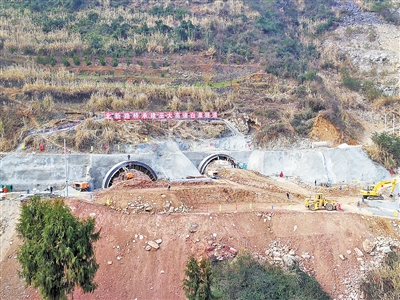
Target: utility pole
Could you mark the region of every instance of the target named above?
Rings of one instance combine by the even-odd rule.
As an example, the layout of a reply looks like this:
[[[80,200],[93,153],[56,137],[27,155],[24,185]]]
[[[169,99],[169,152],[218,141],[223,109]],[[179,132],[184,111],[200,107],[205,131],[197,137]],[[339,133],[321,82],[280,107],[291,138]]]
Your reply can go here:
[[[68,167],[67,154],[66,145],[66,141],[64,138],[64,150],[65,166],[65,180],[66,184],[65,187],[66,193],[66,197],[68,197]]]

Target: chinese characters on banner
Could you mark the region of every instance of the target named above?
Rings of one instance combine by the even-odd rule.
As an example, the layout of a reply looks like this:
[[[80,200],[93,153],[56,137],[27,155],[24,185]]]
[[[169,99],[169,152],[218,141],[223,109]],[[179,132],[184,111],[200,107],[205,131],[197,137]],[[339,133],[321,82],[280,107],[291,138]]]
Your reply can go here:
[[[109,120],[117,120],[115,121],[122,120],[185,120],[218,119],[218,112],[104,112],[104,119]]]

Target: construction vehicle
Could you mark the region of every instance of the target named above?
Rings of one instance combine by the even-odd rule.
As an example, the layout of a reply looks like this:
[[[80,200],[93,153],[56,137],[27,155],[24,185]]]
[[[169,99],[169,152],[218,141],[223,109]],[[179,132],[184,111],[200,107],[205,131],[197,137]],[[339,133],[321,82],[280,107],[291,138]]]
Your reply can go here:
[[[360,195],[361,193],[363,199],[372,200],[384,200],[384,196],[379,192],[383,189],[386,189],[390,187],[391,187],[390,196],[391,197],[393,197],[393,193],[397,183],[397,178],[393,178],[395,179],[381,181],[379,182],[375,185],[368,186],[364,189],[360,189]]]
[[[124,171],[122,174],[123,181],[124,180],[128,180],[133,178],[134,176],[132,172],[126,167],[123,167],[123,171]]]
[[[313,211],[317,210],[321,208],[324,208],[329,211],[336,210],[338,210],[339,206],[335,201],[329,200],[324,197],[322,193],[316,193],[313,200],[311,197],[305,199],[305,206],[311,210]]]
[[[79,191],[88,191],[89,189],[89,183],[87,182],[81,182],[75,181],[77,182],[73,182],[72,185],[73,188]]]

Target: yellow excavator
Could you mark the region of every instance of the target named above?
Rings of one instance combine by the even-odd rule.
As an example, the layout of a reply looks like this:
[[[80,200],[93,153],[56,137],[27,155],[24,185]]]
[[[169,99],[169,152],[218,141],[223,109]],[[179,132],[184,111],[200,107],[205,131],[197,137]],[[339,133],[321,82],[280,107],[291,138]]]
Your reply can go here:
[[[361,195],[362,195],[363,199],[372,200],[384,200],[384,196],[379,192],[383,189],[386,189],[390,187],[391,187],[390,196],[391,197],[393,197],[393,193],[395,189],[397,182],[397,178],[393,178],[395,179],[381,181],[376,184],[377,185],[368,186],[364,189],[359,190]]]

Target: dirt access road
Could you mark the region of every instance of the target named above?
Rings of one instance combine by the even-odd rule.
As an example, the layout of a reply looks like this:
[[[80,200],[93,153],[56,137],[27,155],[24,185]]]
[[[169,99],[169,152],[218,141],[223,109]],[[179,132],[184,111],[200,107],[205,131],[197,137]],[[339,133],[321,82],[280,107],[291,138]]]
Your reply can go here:
[[[139,179],[122,182],[108,189],[96,192],[91,200],[88,194],[66,200],[74,214],[82,218],[96,216],[96,225],[101,231],[101,238],[96,244],[96,255],[100,268],[96,276],[98,288],[93,294],[84,295],[77,289],[74,294],[75,299],[185,299],[181,286],[187,259],[192,254],[199,258],[203,256],[225,257],[231,255],[223,247],[234,248],[240,252],[249,251],[261,259],[281,264],[281,260],[271,254],[278,251],[282,256],[290,251],[294,252],[303,270],[315,277],[332,297],[352,298],[357,292],[362,270],[374,258],[365,254],[361,262],[353,248],[362,249],[362,242],[366,239],[383,236],[398,236],[393,220],[357,214],[357,189],[353,187],[329,188],[300,186],[284,178],[272,179],[250,171],[235,169],[220,170],[220,179],[213,182],[185,183],[171,183],[171,189],[167,190],[167,181],[150,182]],[[0,299],[39,299],[38,291],[24,287],[24,281],[17,276],[18,265],[16,254],[20,242],[14,233],[2,245],[9,247],[1,263]],[[345,200],[342,212],[308,211],[303,207],[303,198],[321,191],[329,197]],[[160,238],[159,250],[152,248],[147,252],[146,245]],[[339,259],[339,255],[346,255],[346,260]],[[15,230],[8,225],[6,231]],[[8,208],[19,206],[18,202]]]

